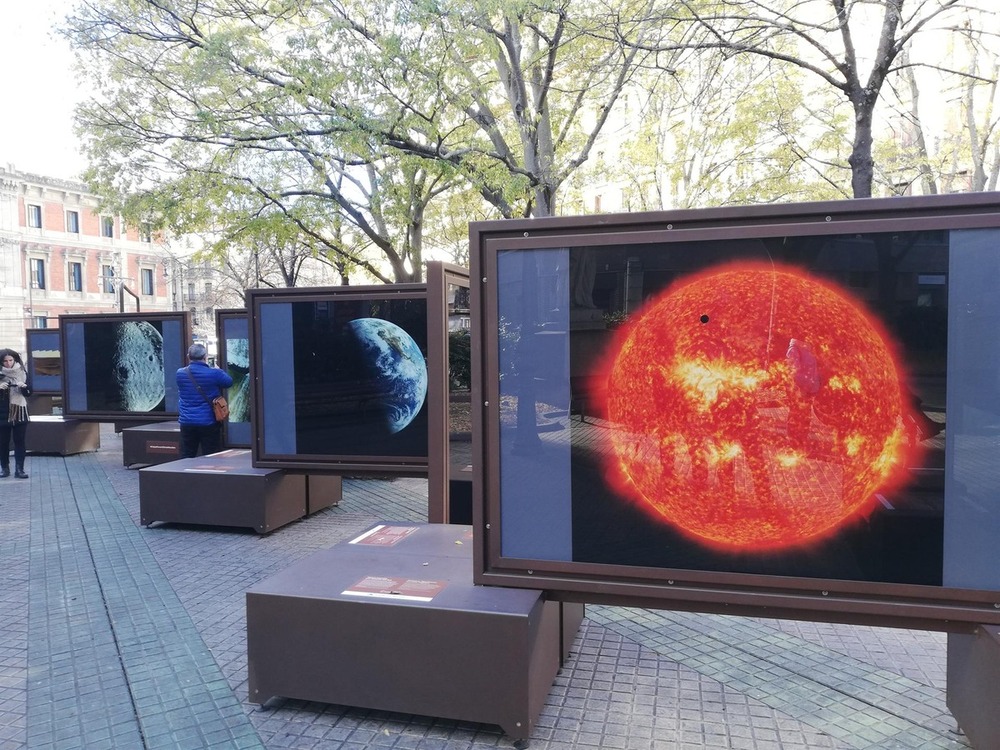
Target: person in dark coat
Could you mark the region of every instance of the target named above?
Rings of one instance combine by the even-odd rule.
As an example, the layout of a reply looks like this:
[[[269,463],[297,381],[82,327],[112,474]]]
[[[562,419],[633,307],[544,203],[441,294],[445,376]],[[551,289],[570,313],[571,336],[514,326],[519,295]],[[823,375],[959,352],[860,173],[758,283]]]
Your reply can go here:
[[[29,421],[26,397],[32,393],[21,357],[16,351],[3,348],[0,352],[0,478],[10,477],[9,453],[11,441],[13,443],[15,462],[15,477],[24,479],[29,478],[24,469],[26,449],[25,445],[27,426]]]
[[[206,455],[220,451],[222,447],[222,423],[216,421],[211,401],[220,395],[225,395],[224,390],[233,384],[233,380],[225,371],[211,366],[206,362],[207,350],[204,344],[194,343],[188,350],[189,366],[178,369],[176,375],[179,404],[179,418],[182,458],[194,458],[201,453]]]

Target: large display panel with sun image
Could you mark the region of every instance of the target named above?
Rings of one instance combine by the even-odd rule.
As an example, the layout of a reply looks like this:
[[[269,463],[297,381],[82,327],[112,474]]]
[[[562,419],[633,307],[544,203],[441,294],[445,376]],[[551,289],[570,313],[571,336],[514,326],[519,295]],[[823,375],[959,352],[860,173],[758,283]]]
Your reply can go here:
[[[248,315],[245,309],[221,309],[216,311],[216,332],[218,344],[218,359],[217,366],[226,371],[233,379],[233,384],[227,391],[226,396],[230,410],[229,416],[225,424],[225,444],[230,447],[250,447],[252,438],[251,431],[251,404],[252,400],[250,374],[249,335],[249,324]]]
[[[191,339],[189,317],[187,312],[151,312],[147,313],[115,313],[59,316],[59,324],[63,379],[63,409],[66,416],[99,420],[155,422],[176,419],[178,414],[176,371],[186,365],[186,351]]]
[[[406,285],[269,290],[255,289],[247,292],[251,340],[252,374],[254,381],[253,457],[255,467],[302,468],[425,474],[428,460],[427,286]]]
[[[25,359],[32,388],[34,395],[62,395],[62,362],[60,348],[60,333],[58,329],[26,329],[26,355]]]
[[[1000,202],[995,193],[559,219],[472,224],[472,284],[479,342],[475,355],[476,446],[477,582],[549,589],[570,599],[663,603],[687,609],[950,628],[973,622],[1000,622],[1000,568],[994,562],[1000,539],[999,471],[991,447],[1000,434],[1000,234]]]

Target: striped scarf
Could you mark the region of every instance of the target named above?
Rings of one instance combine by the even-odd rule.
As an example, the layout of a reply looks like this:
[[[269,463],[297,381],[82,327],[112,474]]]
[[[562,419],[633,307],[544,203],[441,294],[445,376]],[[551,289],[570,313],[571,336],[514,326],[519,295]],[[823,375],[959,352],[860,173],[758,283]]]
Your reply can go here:
[[[26,385],[26,374],[21,364],[15,363],[11,368],[0,367],[4,382],[9,384],[7,391],[9,395],[9,410],[8,419],[9,423],[14,424],[28,421],[27,401],[20,389]]]

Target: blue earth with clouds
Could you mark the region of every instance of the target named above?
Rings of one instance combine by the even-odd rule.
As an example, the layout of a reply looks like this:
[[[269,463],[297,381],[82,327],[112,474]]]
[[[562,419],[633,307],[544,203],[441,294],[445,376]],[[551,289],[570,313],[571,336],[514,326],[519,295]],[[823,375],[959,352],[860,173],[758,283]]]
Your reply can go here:
[[[381,407],[389,429],[394,433],[401,431],[411,422],[420,410],[426,397],[428,382],[426,361],[414,339],[402,328],[391,322],[376,318],[358,318],[348,324],[376,376]]]

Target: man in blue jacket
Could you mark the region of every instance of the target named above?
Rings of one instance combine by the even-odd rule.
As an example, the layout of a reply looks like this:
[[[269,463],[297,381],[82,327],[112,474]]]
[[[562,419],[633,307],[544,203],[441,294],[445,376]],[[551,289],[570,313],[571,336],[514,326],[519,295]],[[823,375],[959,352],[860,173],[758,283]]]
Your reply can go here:
[[[224,390],[233,384],[233,380],[225,371],[208,365],[206,361],[207,349],[203,343],[195,343],[188,348],[189,366],[178,369],[176,375],[179,403],[179,418],[181,442],[181,458],[195,458],[201,449],[202,454],[207,455],[222,450],[222,423],[216,421],[211,401],[220,395],[225,395]]]

